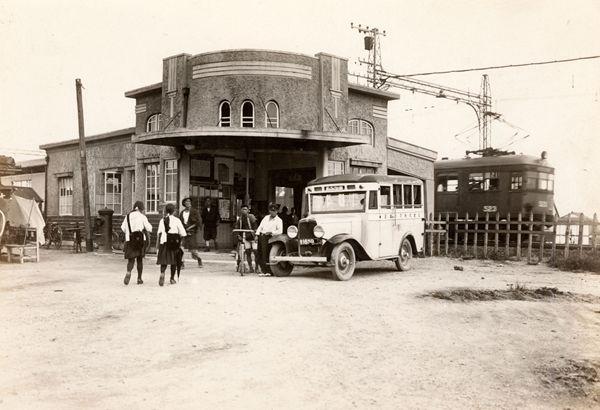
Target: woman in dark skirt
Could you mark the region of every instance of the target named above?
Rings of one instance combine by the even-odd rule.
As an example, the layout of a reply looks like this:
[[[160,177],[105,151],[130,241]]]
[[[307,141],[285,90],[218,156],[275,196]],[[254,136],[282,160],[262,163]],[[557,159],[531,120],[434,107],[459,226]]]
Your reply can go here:
[[[159,245],[157,263],[160,267],[160,274],[159,285],[163,287],[164,283],[165,273],[167,265],[170,265],[171,276],[170,283],[175,285],[175,275],[177,268],[181,263],[181,238],[186,236],[186,232],[179,218],[172,216],[176,208],[172,203],[165,206],[165,217],[160,221],[158,229]]]
[[[126,273],[123,284],[128,285],[130,280],[132,269],[137,262],[137,284],[143,284],[142,276],[143,270],[143,259],[145,255],[146,245],[145,236],[152,231],[152,227],[148,220],[144,214],[144,205],[142,201],[136,201],[132,211],[125,217],[121,226],[121,230],[125,233],[124,258],[128,260]]]

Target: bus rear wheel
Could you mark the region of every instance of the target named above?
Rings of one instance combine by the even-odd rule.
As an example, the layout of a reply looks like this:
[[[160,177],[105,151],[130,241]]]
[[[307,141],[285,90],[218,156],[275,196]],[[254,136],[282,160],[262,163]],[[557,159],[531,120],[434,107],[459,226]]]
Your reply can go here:
[[[270,269],[274,276],[280,277],[289,276],[294,268],[293,264],[286,262],[278,262],[280,263],[270,265]],[[269,261],[273,260],[273,257],[286,255],[286,249],[284,243],[277,242],[272,245],[269,254]]]
[[[402,271],[406,271],[411,268],[412,252],[412,247],[410,242],[408,238],[404,238],[401,244],[398,257],[395,259],[395,263],[397,270]]]
[[[332,271],[334,279],[342,281],[349,280],[353,275],[355,268],[356,259],[353,247],[347,242],[342,242],[334,247],[331,254]]]

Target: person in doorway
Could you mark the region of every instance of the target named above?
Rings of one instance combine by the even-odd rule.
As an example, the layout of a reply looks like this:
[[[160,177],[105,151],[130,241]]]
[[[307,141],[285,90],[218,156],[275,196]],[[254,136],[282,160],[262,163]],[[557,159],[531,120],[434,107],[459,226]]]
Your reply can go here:
[[[192,208],[192,202],[190,198],[185,198],[181,201],[184,208],[180,214],[181,221],[186,231],[186,236],[184,240],[184,247],[190,251],[192,258],[197,260],[199,268],[203,266],[201,257],[199,255],[199,248],[196,236],[200,219],[198,211],[194,208]],[[183,260],[181,265],[183,267]]]
[[[291,219],[291,215],[288,210],[287,206],[283,206],[281,211],[279,214],[280,219],[282,220],[283,228],[283,232],[287,232],[287,228],[292,224]]]
[[[181,239],[186,236],[186,231],[180,219],[174,216],[175,206],[170,203],[165,206],[165,217],[159,222],[158,231],[157,230],[159,245],[158,254],[156,263],[160,266],[160,272],[159,285],[164,286],[165,272],[168,264],[170,267],[170,283],[175,285],[175,273],[180,262],[180,258]]]
[[[248,232],[238,236],[238,241],[242,241],[244,245],[244,251],[248,264],[250,273],[254,273],[252,261],[252,254],[256,262],[257,258],[257,243],[255,234]],[[248,205],[244,204],[241,208],[241,214],[236,222],[235,229],[244,229],[256,231],[258,223],[254,215],[250,211]],[[239,263],[244,263],[240,259]]]
[[[214,244],[214,248],[217,249],[216,235],[217,237],[217,228],[220,218],[217,207],[213,206],[212,202],[210,198],[206,198],[204,207],[201,215],[203,226],[203,237],[206,244],[206,252],[210,251],[210,241],[212,240]]]
[[[124,258],[127,259],[127,269],[123,284],[128,285],[131,277],[131,272],[135,263],[137,266],[137,284],[143,284],[142,276],[143,270],[143,259],[145,255],[146,247],[146,242],[145,233],[149,235],[152,231],[152,227],[144,213],[144,205],[142,201],[136,201],[132,211],[125,217],[120,229],[125,233]]]
[[[269,253],[268,241],[273,235],[277,235],[283,233],[283,222],[277,215],[278,205],[271,203],[268,208],[270,214],[264,217],[256,231],[258,238],[258,254],[259,264],[264,275],[270,275],[270,269],[268,265]]]
[[[291,220],[291,224],[295,226],[298,226],[299,219],[295,209],[293,206],[291,209],[291,216],[290,214]]]

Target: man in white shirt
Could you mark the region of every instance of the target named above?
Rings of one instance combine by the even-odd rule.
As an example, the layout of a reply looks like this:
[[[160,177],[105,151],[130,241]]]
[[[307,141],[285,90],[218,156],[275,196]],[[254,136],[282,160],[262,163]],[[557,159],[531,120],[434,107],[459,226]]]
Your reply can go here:
[[[267,265],[269,256],[268,253],[268,240],[274,235],[280,235],[283,231],[283,221],[277,216],[278,204],[269,204],[269,215],[264,217],[256,231],[258,238],[258,254],[259,264],[264,275],[265,274],[270,274],[270,267]]]

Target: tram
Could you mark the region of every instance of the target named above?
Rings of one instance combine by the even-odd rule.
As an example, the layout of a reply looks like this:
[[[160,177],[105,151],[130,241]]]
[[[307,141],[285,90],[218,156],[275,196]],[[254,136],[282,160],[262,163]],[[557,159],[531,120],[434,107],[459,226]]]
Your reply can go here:
[[[451,160],[444,159],[434,162],[435,194],[435,212],[445,218],[448,214],[450,219],[463,219],[468,212],[470,219],[476,216],[484,220],[486,213],[490,213],[490,219],[495,219],[496,213],[500,213],[500,218],[506,219],[509,213],[513,220],[519,212],[528,217],[532,212],[536,221],[545,217],[547,221],[553,220],[554,208],[554,168],[548,163],[545,151],[538,157],[491,149],[475,151],[467,151],[467,158]],[[479,157],[468,157],[473,153],[479,154]]]

